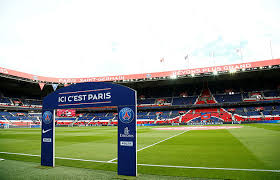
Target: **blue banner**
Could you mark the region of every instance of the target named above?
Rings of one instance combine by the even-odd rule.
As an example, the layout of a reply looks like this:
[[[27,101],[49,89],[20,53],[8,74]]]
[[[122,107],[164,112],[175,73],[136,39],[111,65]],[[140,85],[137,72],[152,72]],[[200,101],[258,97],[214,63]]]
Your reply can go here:
[[[54,117],[53,110],[43,110],[42,115],[42,127],[41,146],[41,165],[46,166],[50,166],[54,167],[54,127],[55,123],[54,122]]]
[[[280,123],[280,120],[266,120],[264,121],[260,121],[257,123]]]
[[[98,104],[100,106],[105,105],[105,106],[112,103],[112,88],[105,88],[99,89],[98,88],[94,89],[81,91],[74,91],[58,93],[58,106],[62,107],[67,106],[73,106],[71,107],[86,105],[96,105]]]
[[[136,176],[137,172],[136,163],[137,165],[136,154],[136,101],[136,91],[127,87],[116,84],[100,82],[90,82],[86,83],[79,83],[66,87],[57,90],[45,97],[43,101],[43,110],[41,150],[41,165],[48,166],[54,166],[55,163],[54,158],[55,157],[54,150],[54,120],[54,109],[63,109],[84,108],[93,107],[116,106],[118,107],[119,114],[118,129],[118,174],[121,175]]]
[[[94,83],[80,83],[76,84],[66,87],[60,89],[50,94],[44,99],[43,103],[43,107],[47,109],[67,109],[78,108],[95,107],[114,106],[127,105],[131,105],[136,104],[135,94],[135,90],[131,89],[127,87],[115,84],[98,82]]]
[[[118,175],[136,176],[137,174],[137,153],[136,130],[137,132],[136,123],[136,106],[119,106],[118,109]]]

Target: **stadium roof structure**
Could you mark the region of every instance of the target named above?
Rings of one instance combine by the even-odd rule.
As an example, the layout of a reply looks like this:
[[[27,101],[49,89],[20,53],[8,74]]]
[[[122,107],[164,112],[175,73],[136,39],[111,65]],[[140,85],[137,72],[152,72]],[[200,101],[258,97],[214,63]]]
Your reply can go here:
[[[139,81],[149,81],[169,79],[187,78],[201,76],[217,75],[227,73],[231,73],[251,71],[262,70],[266,70],[272,68],[280,68],[280,59],[273,59],[271,60],[267,60],[252,62],[246,62],[238,64],[232,64],[228,65],[207,67],[190,69],[186,69],[170,71],[136,74],[125,75],[109,76],[96,77],[74,78],[63,78],[49,77],[39,76],[27,73],[21,72],[0,67],[0,76],[2,77],[14,79],[24,81],[38,83],[42,83],[51,84],[55,83],[64,84],[68,84],[86,82],[114,82],[121,83]]]
[[[125,79],[121,80],[110,80],[105,77],[85,78],[78,78],[64,79],[43,77],[2,68],[0,68],[0,89],[3,94],[8,97],[17,97],[41,99],[54,91],[53,84],[58,84],[58,89],[73,83],[85,81],[93,81],[97,82],[102,80],[96,78],[105,78],[104,81],[113,82],[118,84],[122,84],[136,90],[139,97],[144,94],[146,98],[152,97],[151,92],[169,92],[172,90],[183,90],[202,89],[206,82],[208,86],[214,88],[218,88],[219,90],[233,87],[264,87],[268,86],[272,88],[280,88],[279,76],[280,78],[280,59],[270,60],[220,66],[205,68],[190,69],[147,74],[124,75]],[[164,109],[193,108],[195,107],[189,105],[185,105],[181,107],[175,106],[159,106],[153,108],[164,110]],[[7,108],[11,110],[30,110],[30,108],[10,107]],[[245,105],[254,105],[254,102],[244,102]],[[204,105],[198,105],[194,108],[204,108]],[[144,110],[150,107],[139,107],[139,110]],[[226,104],[216,104],[215,106],[225,106]],[[102,110],[114,110],[107,107],[106,109],[102,108]],[[40,83],[46,84],[42,87],[39,87]],[[40,108],[31,108],[33,110],[40,110]],[[68,82],[60,81],[62,82],[56,80],[65,80]],[[139,79],[134,77],[139,75]],[[174,96],[171,92],[169,96]],[[230,106],[235,106],[231,102]],[[66,80],[72,80],[74,81],[69,82]],[[101,110],[97,108],[96,111]],[[145,78],[146,75],[150,76]]]

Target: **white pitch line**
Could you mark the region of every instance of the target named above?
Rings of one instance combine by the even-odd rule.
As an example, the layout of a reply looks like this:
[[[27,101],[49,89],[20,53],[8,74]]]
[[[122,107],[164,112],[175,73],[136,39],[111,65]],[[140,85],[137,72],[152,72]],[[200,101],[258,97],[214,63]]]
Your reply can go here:
[[[115,162],[101,161],[95,160],[91,160],[81,159],[73,158],[59,157],[55,157],[55,159],[62,159],[69,160],[84,161],[91,162],[106,163],[117,163]],[[40,155],[26,154],[22,153],[18,153],[4,152],[0,152],[0,153],[5,154],[11,154],[18,155],[31,156],[40,157]]]
[[[72,158],[58,157],[54,157],[57,159],[73,160],[80,161],[92,162],[105,163],[111,163],[115,164],[118,162],[111,162],[105,161],[91,160],[80,159]]]
[[[114,161],[118,159],[119,158],[116,158],[112,159],[106,162],[108,162],[109,163]]]
[[[230,168],[220,168],[202,167],[198,167],[182,166],[166,165],[162,165],[144,164],[137,164],[138,166],[142,166],[159,167],[175,168],[188,169],[200,169],[217,170],[221,170],[238,171],[253,171],[258,172],[256,171],[267,172],[280,172],[280,170],[276,170],[258,169],[248,169]],[[93,160],[78,159],[74,158],[54,157],[57,159],[75,160],[79,161],[96,162],[103,163],[107,163],[116,164],[116,162],[101,161]],[[20,153],[19,153],[1,152],[0,153],[5,154],[13,154],[17,155],[32,156],[40,157],[40,155],[36,155]]]
[[[137,152],[145,149],[153,146],[165,141],[180,135],[188,131],[184,131],[180,133],[172,136],[170,137],[155,143],[145,147],[138,150],[137,151]]]
[[[2,154],[11,154],[18,155],[31,156],[40,157],[40,155],[27,154],[23,153],[19,153],[5,152],[0,152]]]
[[[178,134],[172,136],[160,141],[155,143],[142,148],[137,150],[137,152],[145,149],[153,146],[165,141],[177,136],[178,136],[188,131],[190,130],[188,130],[186,131],[184,131]],[[115,158],[113,159],[108,161],[108,162],[112,162],[118,159],[119,158]]]
[[[217,170],[222,170],[239,171],[253,171],[270,172],[280,172],[280,170],[274,170],[258,169],[247,169],[231,168],[219,168],[203,167],[195,167],[185,166],[181,166],[165,165],[160,165],[144,164],[138,164],[136,165],[142,166],[159,167],[177,168],[188,169],[200,169]]]

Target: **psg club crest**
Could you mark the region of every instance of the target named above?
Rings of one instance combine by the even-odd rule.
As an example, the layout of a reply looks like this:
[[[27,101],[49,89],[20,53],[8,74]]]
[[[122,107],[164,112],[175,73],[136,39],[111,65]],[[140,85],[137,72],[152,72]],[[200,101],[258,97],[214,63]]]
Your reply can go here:
[[[45,111],[42,118],[44,123],[46,124],[50,124],[52,121],[52,113],[50,111],[46,111],[46,113]]]
[[[127,107],[123,108],[122,108],[119,113],[119,118],[121,122],[126,123],[130,123],[133,119],[134,118],[134,114],[133,110]]]

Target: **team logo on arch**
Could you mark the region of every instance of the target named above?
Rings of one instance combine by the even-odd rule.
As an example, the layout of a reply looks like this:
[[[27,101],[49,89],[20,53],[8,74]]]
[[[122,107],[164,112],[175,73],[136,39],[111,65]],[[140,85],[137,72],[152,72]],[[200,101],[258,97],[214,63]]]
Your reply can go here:
[[[46,124],[50,124],[52,121],[52,113],[50,111],[46,111],[46,113],[45,111],[42,118],[44,123]]]
[[[122,108],[119,113],[119,120],[124,123],[128,123],[132,122],[132,121],[134,117],[134,112],[131,108],[125,107],[126,108]]]

